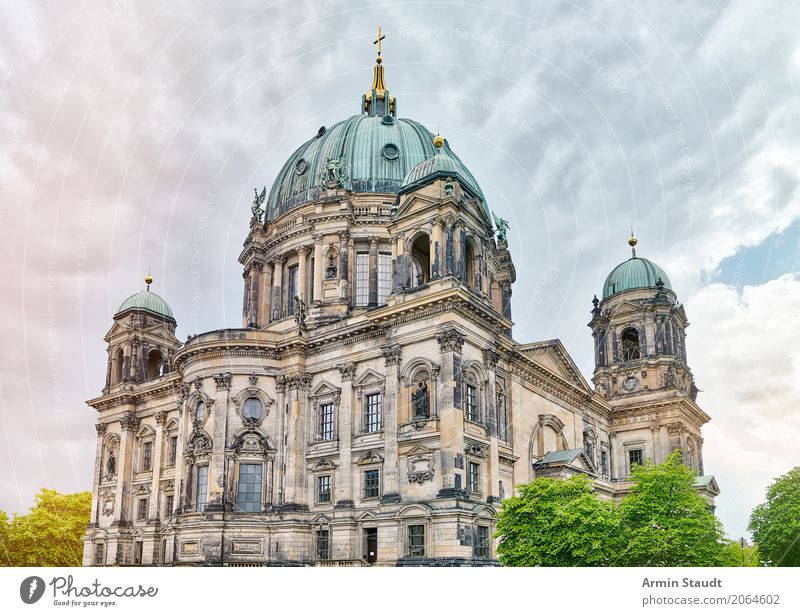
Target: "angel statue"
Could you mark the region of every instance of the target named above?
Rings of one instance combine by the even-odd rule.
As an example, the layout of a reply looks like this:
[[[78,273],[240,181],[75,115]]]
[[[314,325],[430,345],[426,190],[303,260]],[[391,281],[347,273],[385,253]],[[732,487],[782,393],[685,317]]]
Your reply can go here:
[[[261,208],[261,206],[264,202],[266,198],[266,187],[264,187],[259,195],[257,188],[254,188],[255,197],[251,209],[254,218],[260,223],[265,212]]]
[[[492,213],[494,220],[496,228],[496,234],[499,242],[507,243],[507,232],[509,228],[509,224],[507,220],[503,219]]]

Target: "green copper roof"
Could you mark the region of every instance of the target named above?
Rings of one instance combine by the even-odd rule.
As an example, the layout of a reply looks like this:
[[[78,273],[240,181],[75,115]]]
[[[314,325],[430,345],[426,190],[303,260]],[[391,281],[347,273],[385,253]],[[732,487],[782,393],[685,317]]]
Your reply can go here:
[[[634,256],[615,267],[608,276],[605,282],[603,290],[603,299],[622,292],[633,289],[655,287],[659,279],[664,283],[664,288],[671,289],[671,283],[665,272],[657,265],[647,259]]]
[[[485,198],[475,178],[458,157],[449,150],[442,147],[436,151],[435,155],[428,159],[421,162],[408,172],[399,191],[402,194],[434,179],[450,177],[456,179],[469,191],[485,203]]]
[[[174,321],[174,317],[170,308],[164,300],[158,295],[148,290],[144,290],[129,297],[121,304],[117,312],[119,314],[130,309],[135,309],[146,310],[150,312],[170,319]]]
[[[436,152],[432,142],[434,135],[423,126],[413,120],[386,116],[361,114],[353,116],[326,129],[321,128],[317,135],[305,143],[293,153],[278,174],[270,192],[267,204],[267,219],[274,219],[294,207],[315,199],[320,194],[328,168],[328,160],[338,159],[341,165],[342,187],[361,193],[397,193],[408,173],[419,164],[432,158]],[[478,192],[477,184],[446,143],[442,149],[453,160],[455,165]]]

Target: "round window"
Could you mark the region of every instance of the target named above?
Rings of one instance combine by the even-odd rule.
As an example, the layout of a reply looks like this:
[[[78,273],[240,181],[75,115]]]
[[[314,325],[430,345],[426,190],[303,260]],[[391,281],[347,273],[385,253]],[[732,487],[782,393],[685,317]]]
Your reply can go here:
[[[388,143],[383,146],[382,155],[385,159],[390,160],[396,160],[399,156],[399,149],[394,143]]]
[[[201,401],[196,405],[195,412],[195,419],[198,421],[203,421],[205,417],[205,403]]]
[[[301,159],[296,162],[295,167],[295,173],[298,175],[302,175],[306,171],[308,166],[306,161],[303,159]]]
[[[393,116],[387,114],[382,117],[381,122],[384,125],[393,125],[395,121]]]
[[[243,414],[246,419],[252,419],[256,420],[261,418],[263,411],[263,405],[259,399],[254,397],[251,397],[246,399],[243,405]]]

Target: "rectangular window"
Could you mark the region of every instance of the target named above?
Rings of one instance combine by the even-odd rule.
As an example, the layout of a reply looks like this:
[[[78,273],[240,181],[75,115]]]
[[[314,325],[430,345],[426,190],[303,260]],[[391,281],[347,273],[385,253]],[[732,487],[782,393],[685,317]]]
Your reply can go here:
[[[380,496],[380,474],[378,469],[371,469],[364,472],[364,499],[377,498]]]
[[[165,496],[165,509],[164,516],[169,518],[172,514],[174,505],[174,495],[170,494]]]
[[[287,315],[293,315],[295,312],[295,301],[294,299],[298,292],[298,266],[295,265],[288,268],[287,293]]]
[[[104,565],[104,544],[102,543],[95,544],[94,559],[94,565]]]
[[[167,559],[167,540],[162,540],[161,547],[161,561],[163,564],[167,564],[168,560]]]
[[[261,510],[262,489],[262,478],[263,464],[259,463],[239,463],[238,495],[237,506],[240,511],[253,512],[257,512]]]
[[[316,532],[317,548],[317,560],[328,560],[330,557],[329,530],[319,530]]]
[[[478,526],[477,531],[476,544],[474,552],[476,557],[481,558],[487,558],[490,556],[489,549],[489,527],[485,526]]]
[[[178,439],[177,436],[172,436],[169,438],[168,459],[168,466],[175,466],[177,458],[177,450],[178,448],[177,443]]]
[[[135,541],[134,544],[134,551],[133,560],[135,565],[142,565],[143,547],[143,541]]]
[[[638,464],[639,465],[643,464],[643,454],[641,449],[633,449],[628,451],[629,463],[629,469],[632,470],[633,466]]]
[[[318,476],[317,502],[322,503],[329,503],[331,500],[331,476],[329,475]]]
[[[479,418],[477,393],[477,389],[474,385],[468,384],[466,388],[466,420],[474,422],[478,422]]]
[[[391,253],[379,253],[378,258],[378,298],[377,300],[379,305],[385,304],[392,290],[392,262]]]
[[[413,557],[425,557],[425,529],[424,525],[408,525],[408,556]]]
[[[147,518],[148,498],[139,498],[137,504],[137,520],[144,520]]]
[[[320,406],[320,426],[319,431],[321,440],[332,440],[334,437],[334,405],[329,403],[330,404],[324,404]]]
[[[604,449],[601,453],[601,472],[602,476],[607,477],[608,475],[608,454]]]
[[[369,302],[369,254],[365,252],[358,252],[356,255],[356,297],[355,306],[367,306]]]
[[[208,466],[201,466],[197,468],[196,477],[196,512],[203,512],[207,501],[208,477]]]
[[[381,393],[376,393],[366,396],[366,406],[365,429],[366,432],[377,432],[381,430]]]
[[[142,468],[143,471],[150,471],[152,467],[152,453],[153,443],[150,441],[143,443]]]
[[[479,464],[470,461],[468,469],[468,491],[476,493],[480,492],[479,475]]]

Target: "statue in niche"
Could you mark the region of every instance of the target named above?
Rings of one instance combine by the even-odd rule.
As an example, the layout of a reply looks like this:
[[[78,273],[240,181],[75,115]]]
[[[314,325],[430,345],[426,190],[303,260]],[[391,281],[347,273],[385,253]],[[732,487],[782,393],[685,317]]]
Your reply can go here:
[[[326,279],[336,279],[337,271],[335,261],[335,257],[333,251],[329,251],[328,256],[328,260],[326,270]]]
[[[505,498],[505,492],[504,487],[502,479],[500,482],[499,480],[499,497],[501,500]]]
[[[116,474],[116,459],[113,451],[109,453],[106,466],[107,473],[110,475]]]
[[[415,419],[429,417],[429,412],[428,389],[426,383],[421,381],[418,385],[412,397],[415,410]]]
[[[294,310],[295,320],[299,330],[301,331],[305,328],[306,314],[306,304],[299,296],[295,296],[293,300],[294,302]]]

